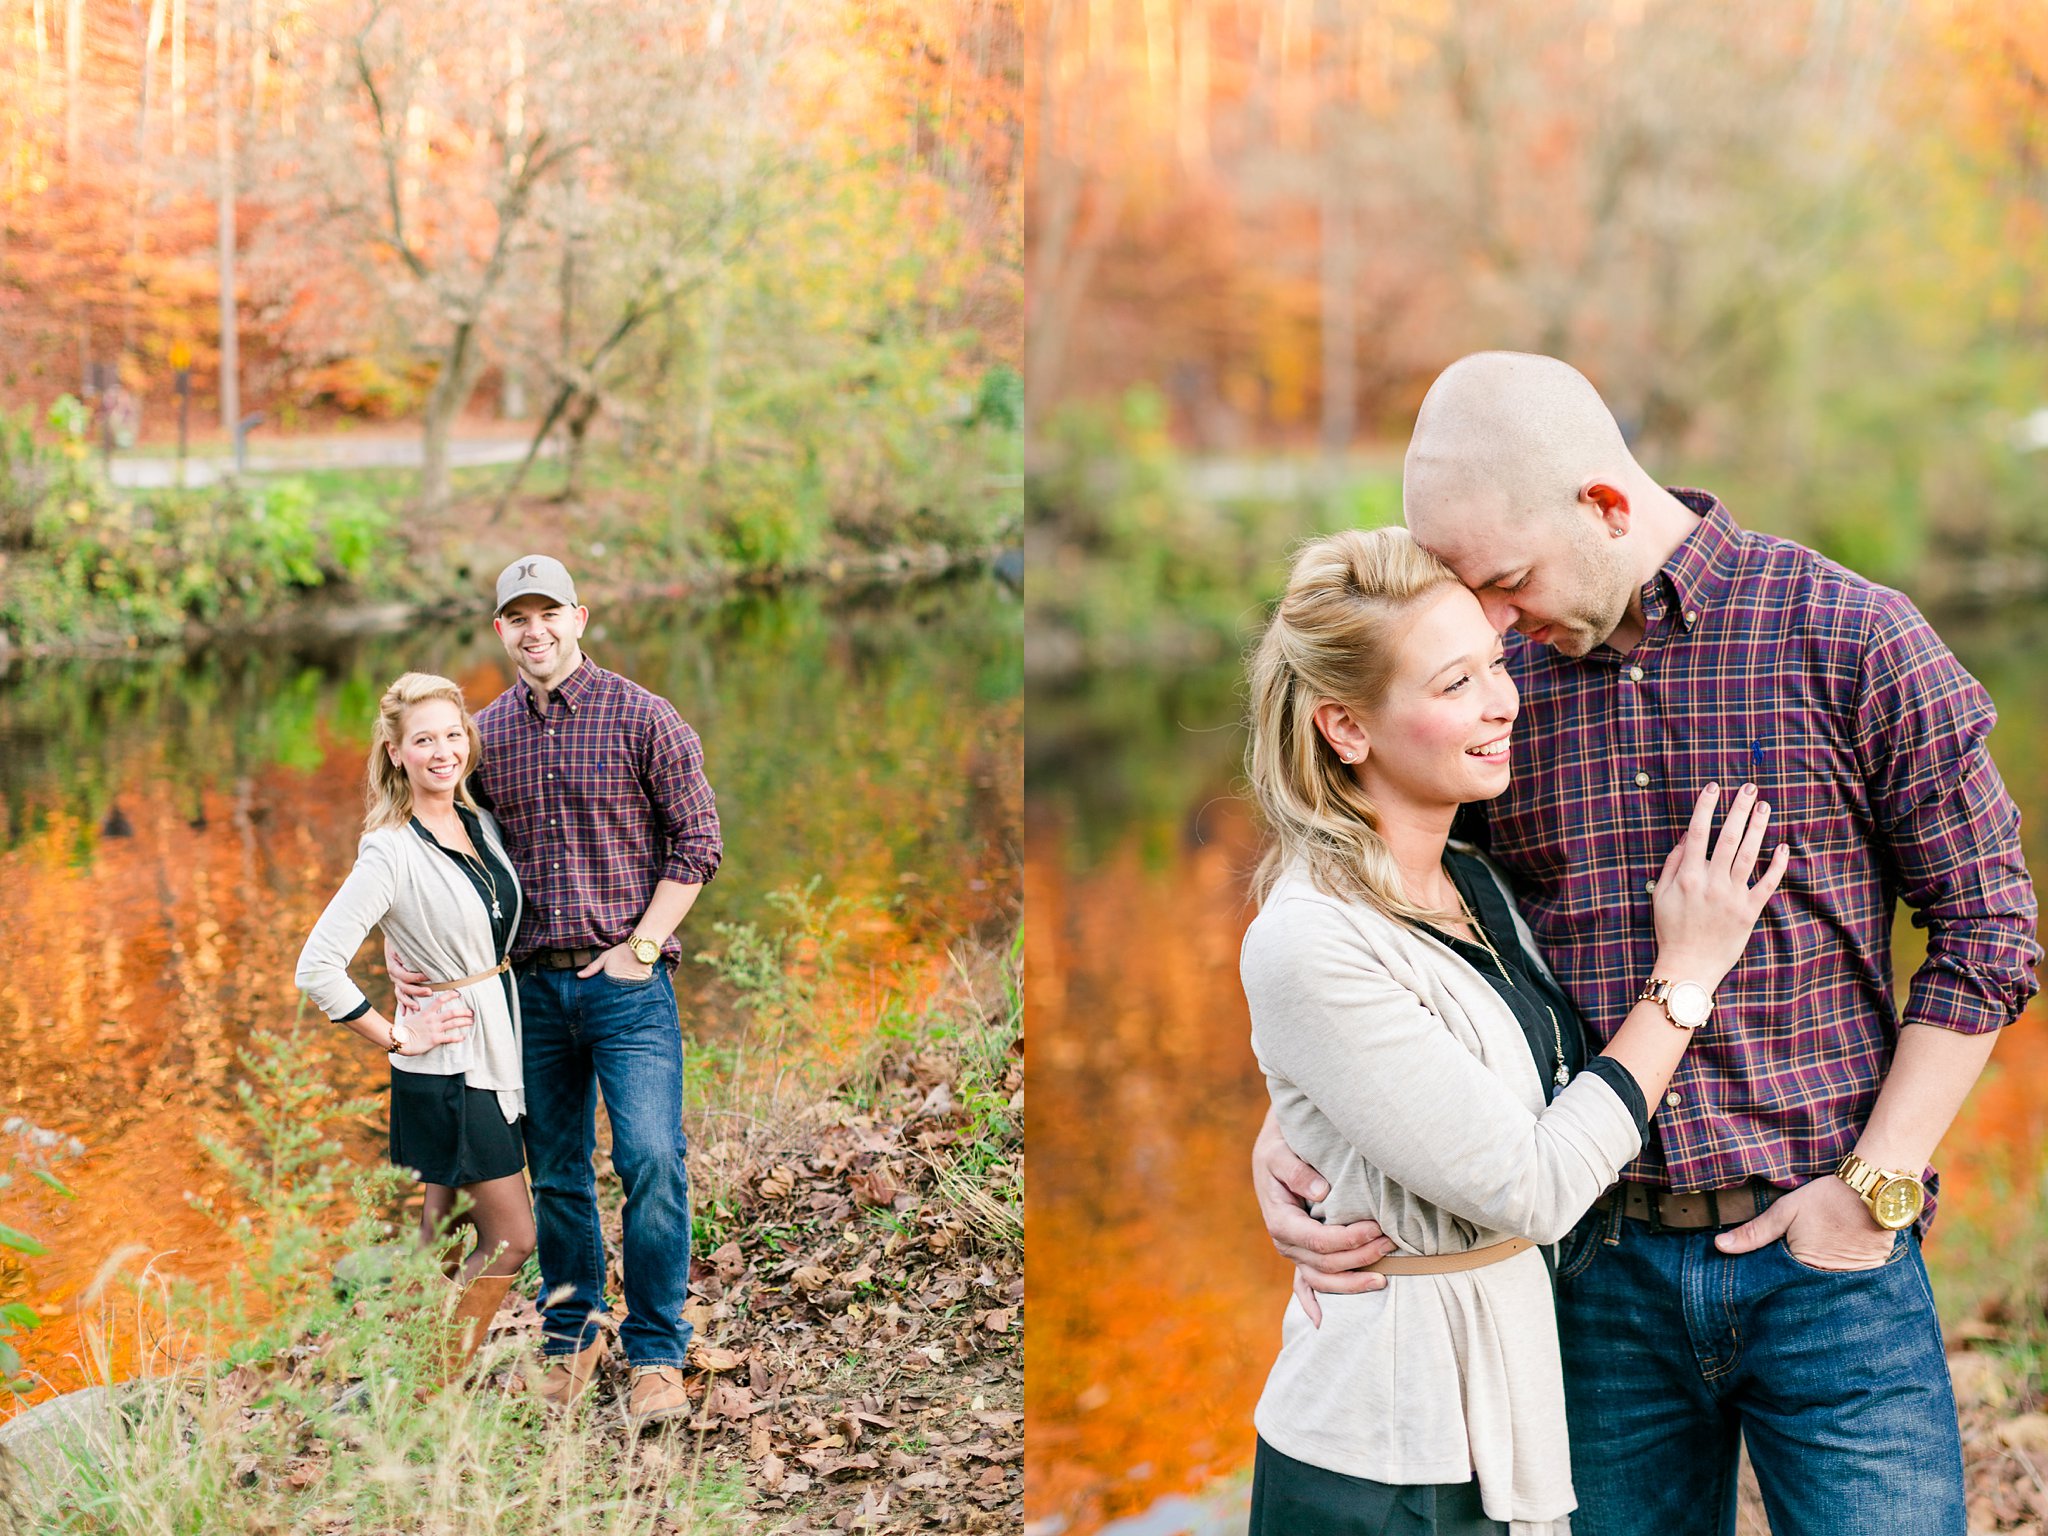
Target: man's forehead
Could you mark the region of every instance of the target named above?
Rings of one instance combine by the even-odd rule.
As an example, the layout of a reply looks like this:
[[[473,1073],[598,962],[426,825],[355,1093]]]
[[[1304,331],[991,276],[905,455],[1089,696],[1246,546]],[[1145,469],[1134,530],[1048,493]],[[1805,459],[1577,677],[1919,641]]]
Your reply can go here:
[[[1511,536],[1501,520],[1477,516],[1465,519],[1446,517],[1422,520],[1422,527],[1411,526],[1411,533],[1419,545],[1451,569],[1467,587],[1477,588],[1493,582],[1528,553],[1526,539]]]

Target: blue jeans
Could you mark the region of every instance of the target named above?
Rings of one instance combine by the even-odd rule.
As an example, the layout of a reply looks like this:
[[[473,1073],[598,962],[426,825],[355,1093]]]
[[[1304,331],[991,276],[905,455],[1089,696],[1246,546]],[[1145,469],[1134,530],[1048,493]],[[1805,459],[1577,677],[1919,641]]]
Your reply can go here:
[[[522,969],[519,977],[527,1112],[524,1135],[533,1188],[543,1299],[567,1287],[567,1297],[543,1308],[543,1351],[550,1356],[572,1353],[597,1337],[596,1317],[610,1310],[604,1291],[606,1269],[593,1170],[596,1095],[601,1089],[612,1131],[612,1158],[625,1192],[622,1266],[627,1317],[619,1334],[629,1365],[684,1365],[691,1328],[682,1318],[689,1276],[690,1219],[682,1111],[682,1049],[677,1004],[666,966],[657,965],[652,977],[640,983],[619,982],[603,972],[580,980],[574,970]]]
[[[1740,1439],[1746,1441],[1775,1536],[1966,1536],[1963,1474],[1956,1405],[1917,1233],[1901,1232],[1885,1265],[1866,1271],[1822,1272],[1799,1263],[1781,1240],[1751,1254],[1728,1257],[1714,1248],[1712,1231],[1656,1231],[1617,1212],[1592,1212],[1559,1249],[1559,1316],[1577,1508],[1574,1536],[1733,1536]]]

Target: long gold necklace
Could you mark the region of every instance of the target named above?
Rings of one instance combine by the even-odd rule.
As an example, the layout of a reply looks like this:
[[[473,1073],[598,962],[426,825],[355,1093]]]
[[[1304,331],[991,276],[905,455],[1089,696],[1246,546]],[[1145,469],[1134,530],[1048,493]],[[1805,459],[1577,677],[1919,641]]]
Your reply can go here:
[[[502,919],[503,913],[497,886],[487,861],[479,855],[470,853],[446,843],[441,843],[443,847],[455,855],[467,870],[473,863],[477,873],[488,887],[490,894],[490,914],[493,919]],[[462,829],[466,840],[466,829]],[[457,825],[461,829],[459,817]]]
[[[1466,901],[1462,891],[1453,881],[1453,889],[1457,892],[1460,912],[1482,945],[1493,959],[1503,979],[1517,992],[1521,990],[1488,935],[1486,930]],[[1553,1026],[1555,1061],[1554,1081],[1560,1087],[1567,1085],[1571,1076],[1566,1060],[1560,1023],[1554,1011],[1547,1002],[1542,1002],[1544,1010]]]

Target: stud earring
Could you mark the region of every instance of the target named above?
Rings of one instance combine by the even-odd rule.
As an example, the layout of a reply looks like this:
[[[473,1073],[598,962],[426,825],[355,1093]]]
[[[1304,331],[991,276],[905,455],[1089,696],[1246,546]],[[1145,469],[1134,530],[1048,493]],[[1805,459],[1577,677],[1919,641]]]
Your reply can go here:
[[[1610,529],[1610,537],[1618,539],[1625,536],[1625,530],[1619,529]]]

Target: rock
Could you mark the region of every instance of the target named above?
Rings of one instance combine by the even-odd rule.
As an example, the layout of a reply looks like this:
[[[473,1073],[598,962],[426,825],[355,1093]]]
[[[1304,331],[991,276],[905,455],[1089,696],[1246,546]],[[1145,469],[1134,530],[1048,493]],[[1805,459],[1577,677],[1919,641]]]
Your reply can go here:
[[[2011,1400],[2011,1388],[2003,1369],[1995,1357],[1984,1353],[1964,1352],[1949,1356],[1948,1361],[1958,1405],[1966,1409],[1974,1406],[1994,1410],[2004,1409]]]
[[[1999,1425],[1995,1431],[1995,1437],[2003,1446],[2032,1455],[2048,1454],[2048,1413],[2035,1412],[2020,1415]]]
[[[361,1291],[388,1286],[396,1274],[400,1257],[407,1251],[402,1245],[394,1243],[377,1245],[349,1252],[336,1261],[331,1272],[334,1293],[338,1299],[347,1299]]]
[[[0,1425],[0,1492],[10,1491],[13,1484],[56,1480],[68,1470],[65,1448],[107,1433],[119,1405],[126,1394],[121,1387],[94,1386],[62,1394],[29,1407]]]

